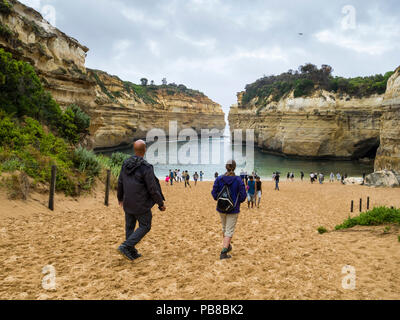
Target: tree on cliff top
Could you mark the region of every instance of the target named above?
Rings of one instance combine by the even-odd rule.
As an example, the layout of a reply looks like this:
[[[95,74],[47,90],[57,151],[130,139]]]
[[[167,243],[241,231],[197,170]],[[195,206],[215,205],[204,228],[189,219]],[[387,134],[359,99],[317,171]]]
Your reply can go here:
[[[320,69],[315,64],[308,63],[299,67],[297,71],[290,70],[277,76],[273,75],[264,77],[251,84],[247,85],[245,93],[242,99],[242,106],[245,107],[253,98],[258,98],[256,104],[260,106],[264,105],[267,100],[278,101],[286,95],[293,91],[295,97],[308,96],[317,89],[321,89],[341,94],[348,94],[352,96],[362,97],[374,94],[382,94],[386,91],[387,81],[394,72],[389,72],[384,75],[377,75],[368,77],[346,78],[332,76],[333,68],[328,65],[322,65]]]
[[[144,78],[143,78],[139,81],[141,81],[142,86],[147,86],[148,84],[148,79]]]

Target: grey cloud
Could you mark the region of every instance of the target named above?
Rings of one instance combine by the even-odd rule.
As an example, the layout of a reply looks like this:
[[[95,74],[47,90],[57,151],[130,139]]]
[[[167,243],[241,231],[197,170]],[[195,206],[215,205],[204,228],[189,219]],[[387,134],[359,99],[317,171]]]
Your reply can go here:
[[[181,83],[202,91],[214,100],[227,108],[236,101],[236,92],[243,90],[246,84],[254,81],[264,74],[280,73],[306,62],[331,64],[338,75],[351,76],[381,73],[395,69],[400,63],[398,55],[400,16],[400,3],[396,0],[341,0],[337,1],[313,0],[294,1],[290,0],[254,0],[250,1],[236,0],[151,0],[147,1],[115,0],[24,0],[25,4],[34,2],[39,7],[49,3],[57,9],[57,27],[90,48],[87,60],[87,67],[100,69],[137,83],[142,76],[159,83],[164,76],[171,82]],[[341,29],[342,7],[351,4],[356,10],[357,28],[346,32]]]

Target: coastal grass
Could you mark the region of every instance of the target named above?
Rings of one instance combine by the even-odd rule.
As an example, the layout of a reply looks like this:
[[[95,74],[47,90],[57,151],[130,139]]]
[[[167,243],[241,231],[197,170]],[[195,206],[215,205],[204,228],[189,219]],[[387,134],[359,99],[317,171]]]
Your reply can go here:
[[[319,234],[323,234],[328,232],[328,231],[324,226],[323,228],[322,226],[317,229],[317,230]]]
[[[342,230],[352,228],[358,225],[361,226],[376,226],[388,224],[400,224],[400,209],[383,207],[377,207],[367,212],[362,213],[358,216],[353,218],[349,218],[339,225],[335,227],[335,230]],[[390,232],[390,227],[385,229],[385,233]]]

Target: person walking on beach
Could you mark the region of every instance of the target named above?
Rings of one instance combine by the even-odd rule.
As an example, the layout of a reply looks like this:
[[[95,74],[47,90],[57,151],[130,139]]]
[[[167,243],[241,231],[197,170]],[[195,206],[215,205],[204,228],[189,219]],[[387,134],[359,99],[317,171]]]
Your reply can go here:
[[[255,183],[254,178],[253,176],[250,176],[249,181],[247,186],[248,202],[248,207],[250,210],[250,205],[251,203],[251,208],[254,208],[254,204],[255,198],[256,187]]]
[[[333,172],[331,172],[330,177],[330,181],[332,184],[335,180],[335,176]]]
[[[324,180],[324,175],[325,174],[321,173],[319,175],[319,183],[322,184],[323,184]]]
[[[212,196],[217,203],[217,212],[219,212],[221,219],[223,234],[223,248],[220,255],[220,260],[229,259],[232,257],[227,254],[232,251],[232,247],[231,243],[237,223],[240,211],[240,206],[246,199],[246,191],[245,186],[241,178],[235,175],[236,166],[236,162],[232,160],[226,164],[226,174],[217,178],[215,181],[212,192]],[[229,192],[225,191],[229,190]]]
[[[166,207],[164,203],[165,199],[162,193],[160,183],[155,175],[153,166],[147,162],[144,158],[146,151],[146,142],[139,140],[134,143],[134,151],[135,155],[126,160],[123,165],[118,180],[118,189],[117,196],[119,204],[123,208],[125,213],[126,232],[126,241],[118,248],[118,252],[127,259],[132,261],[141,257],[136,248],[137,245],[151,229],[152,219],[152,214],[151,210],[156,203],[160,211],[166,211]],[[139,227],[135,230],[137,222],[139,222]]]
[[[169,172],[170,181],[171,187],[173,185],[174,177],[174,171],[173,173],[170,169]]]
[[[305,175],[303,171],[301,171],[301,181],[305,181],[304,180]]]
[[[262,185],[261,178],[258,176],[257,175],[256,182],[256,202],[257,208],[260,208],[260,204],[262,196]]]
[[[310,175],[310,179],[312,185],[314,182],[315,177],[314,173],[312,173]]]
[[[167,187],[169,184],[170,177],[168,176],[166,176],[165,180]]]
[[[275,183],[275,191],[280,191],[279,186],[280,179],[280,175],[278,171],[275,175],[274,179]]]
[[[200,172],[200,182],[204,181],[203,180],[204,174],[201,170]]]
[[[199,176],[197,172],[195,172],[195,175],[194,173],[193,178],[195,182],[195,186],[197,186],[197,182],[199,178]]]
[[[187,170],[186,172],[185,170],[185,179],[184,177],[185,181],[185,187],[189,186],[189,188],[191,188],[190,181],[190,175]]]
[[[337,181],[341,181],[341,174],[339,173],[337,173]]]

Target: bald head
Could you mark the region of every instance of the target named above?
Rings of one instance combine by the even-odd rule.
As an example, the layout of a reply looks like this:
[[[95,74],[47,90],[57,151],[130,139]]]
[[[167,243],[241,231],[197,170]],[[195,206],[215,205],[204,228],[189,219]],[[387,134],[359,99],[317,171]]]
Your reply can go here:
[[[146,152],[146,144],[143,140],[139,140],[134,143],[134,151],[135,155],[140,157],[144,157],[144,156]]]

